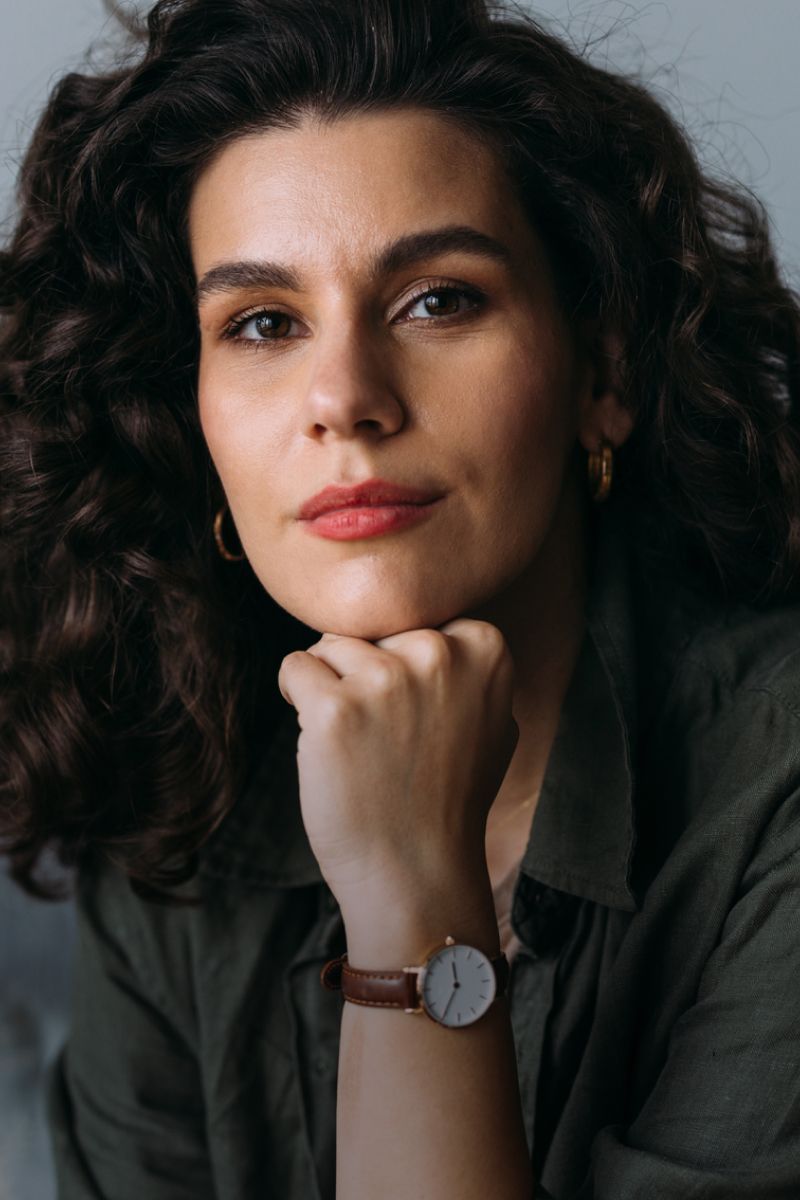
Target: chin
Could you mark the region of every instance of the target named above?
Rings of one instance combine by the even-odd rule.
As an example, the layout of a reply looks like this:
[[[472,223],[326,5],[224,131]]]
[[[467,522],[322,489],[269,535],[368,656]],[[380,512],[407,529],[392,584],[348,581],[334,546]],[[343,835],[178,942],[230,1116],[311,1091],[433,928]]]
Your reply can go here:
[[[351,605],[343,610],[337,606],[321,612],[318,607],[310,608],[287,606],[287,610],[300,621],[316,631],[351,637],[373,642],[406,631],[425,628],[435,628],[456,617],[459,613],[431,606],[424,610],[414,610],[402,606],[393,611],[384,607],[379,612],[376,604],[372,611],[360,605]]]
[[[320,633],[328,633],[351,637],[373,642],[406,631],[426,627],[431,627],[431,623],[420,619],[413,619],[399,615],[393,618],[389,616],[379,618],[365,616],[361,617],[350,615],[349,617],[337,618],[333,616],[326,622],[321,622],[318,617],[312,624],[313,628],[318,629]]]

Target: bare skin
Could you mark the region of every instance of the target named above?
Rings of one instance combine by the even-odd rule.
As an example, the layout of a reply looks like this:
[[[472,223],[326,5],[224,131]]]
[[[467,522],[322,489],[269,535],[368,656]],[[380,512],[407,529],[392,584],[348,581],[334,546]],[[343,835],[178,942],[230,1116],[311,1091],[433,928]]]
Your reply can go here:
[[[416,963],[449,933],[494,955],[500,947],[490,885],[524,849],[533,810],[513,810],[539,787],[583,633],[585,596],[584,455],[605,437],[618,447],[631,431],[610,367],[620,347],[612,333],[568,322],[557,302],[546,252],[489,152],[435,114],[408,110],[251,135],[224,146],[198,180],[190,205],[190,238],[196,277],[234,261],[275,260],[299,275],[297,289],[264,280],[203,289],[200,306],[200,421],[245,551],[260,582],[282,606],[323,635],[317,645],[285,657],[278,678],[283,696],[298,710],[301,806],[310,843],[342,909],[351,963],[367,968]],[[507,1000],[499,999],[479,1023],[449,1031],[424,1016],[347,1004],[343,1010],[337,1121],[337,1196],[342,1200],[408,1197],[521,1200],[533,1187],[522,1122]],[[374,477],[433,487],[443,496],[434,516],[403,531],[341,543],[314,536],[297,519],[298,505],[325,485]],[[373,277],[370,261],[398,237],[453,225],[471,227],[507,246],[503,260],[454,249],[424,254]],[[445,288],[443,316],[420,293]],[[482,294],[477,307],[451,291],[464,284]],[[234,341],[222,335],[233,318],[246,318]]]

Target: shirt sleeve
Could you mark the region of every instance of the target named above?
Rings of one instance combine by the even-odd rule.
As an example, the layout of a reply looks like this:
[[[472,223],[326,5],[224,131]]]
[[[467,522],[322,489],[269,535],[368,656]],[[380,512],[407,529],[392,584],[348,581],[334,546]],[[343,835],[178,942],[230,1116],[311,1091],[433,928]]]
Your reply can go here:
[[[212,1172],[205,1141],[203,1092],[199,1064],[191,1044],[190,1024],[176,1011],[160,980],[148,976],[136,914],[136,900],[122,874],[105,867],[101,872],[78,876],[76,894],[78,925],[77,955],[74,967],[71,1027],[64,1047],[48,1077],[47,1105],[59,1200],[216,1200]]]
[[[705,967],[695,999],[673,1028],[667,1059],[657,1083],[635,1120],[627,1127],[617,1125],[605,1127],[594,1140],[590,1175],[574,1200],[636,1200],[649,1195],[665,1200],[787,1200],[800,1196],[800,793],[780,805],[741,881],[718,942]]]

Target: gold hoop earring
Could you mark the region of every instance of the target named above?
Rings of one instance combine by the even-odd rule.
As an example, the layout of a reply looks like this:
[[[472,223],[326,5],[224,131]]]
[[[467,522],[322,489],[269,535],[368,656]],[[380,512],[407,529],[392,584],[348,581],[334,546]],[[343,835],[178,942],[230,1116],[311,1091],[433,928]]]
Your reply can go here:
[[[607,499],[611,489],[613,473],[613,460],[614,456],[612,443],[602,437],[599,449],[595,451],[590,451],[588,457],[588,476],[591,498],[596,503],[601,503]]]
[[[225,547],[222,531],[222,525],[227,508],[227,504],[223,504],[216,514],[213,527],[214,535],[218,550],[221,556],[228,561],[240,561],[245,558],[244,552],[238,554],[233,554]]]

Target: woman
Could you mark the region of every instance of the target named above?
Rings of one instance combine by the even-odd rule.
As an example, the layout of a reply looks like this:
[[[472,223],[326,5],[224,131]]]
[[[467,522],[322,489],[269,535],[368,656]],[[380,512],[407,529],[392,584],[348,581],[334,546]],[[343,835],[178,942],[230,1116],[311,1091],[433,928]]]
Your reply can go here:
[[[781,280],[760,206],[703,175],[684,136],[643,88],[585,63],[525,15],[472,0],[161,0],[149,13],[147,51],[104,76],[69,75],[56,86],[22,165],[19,224],[2,260],[4,432],[6,842],[19,883],[52,893],[35,865],[50,843],[76,872],[81,935],[72,1028],[49,1091],[57,1170],[63,1198],[479,1198],[788,1197],[800,1193],[800,1081],[796,864],[800,842],[800,463],[797,299]]]

